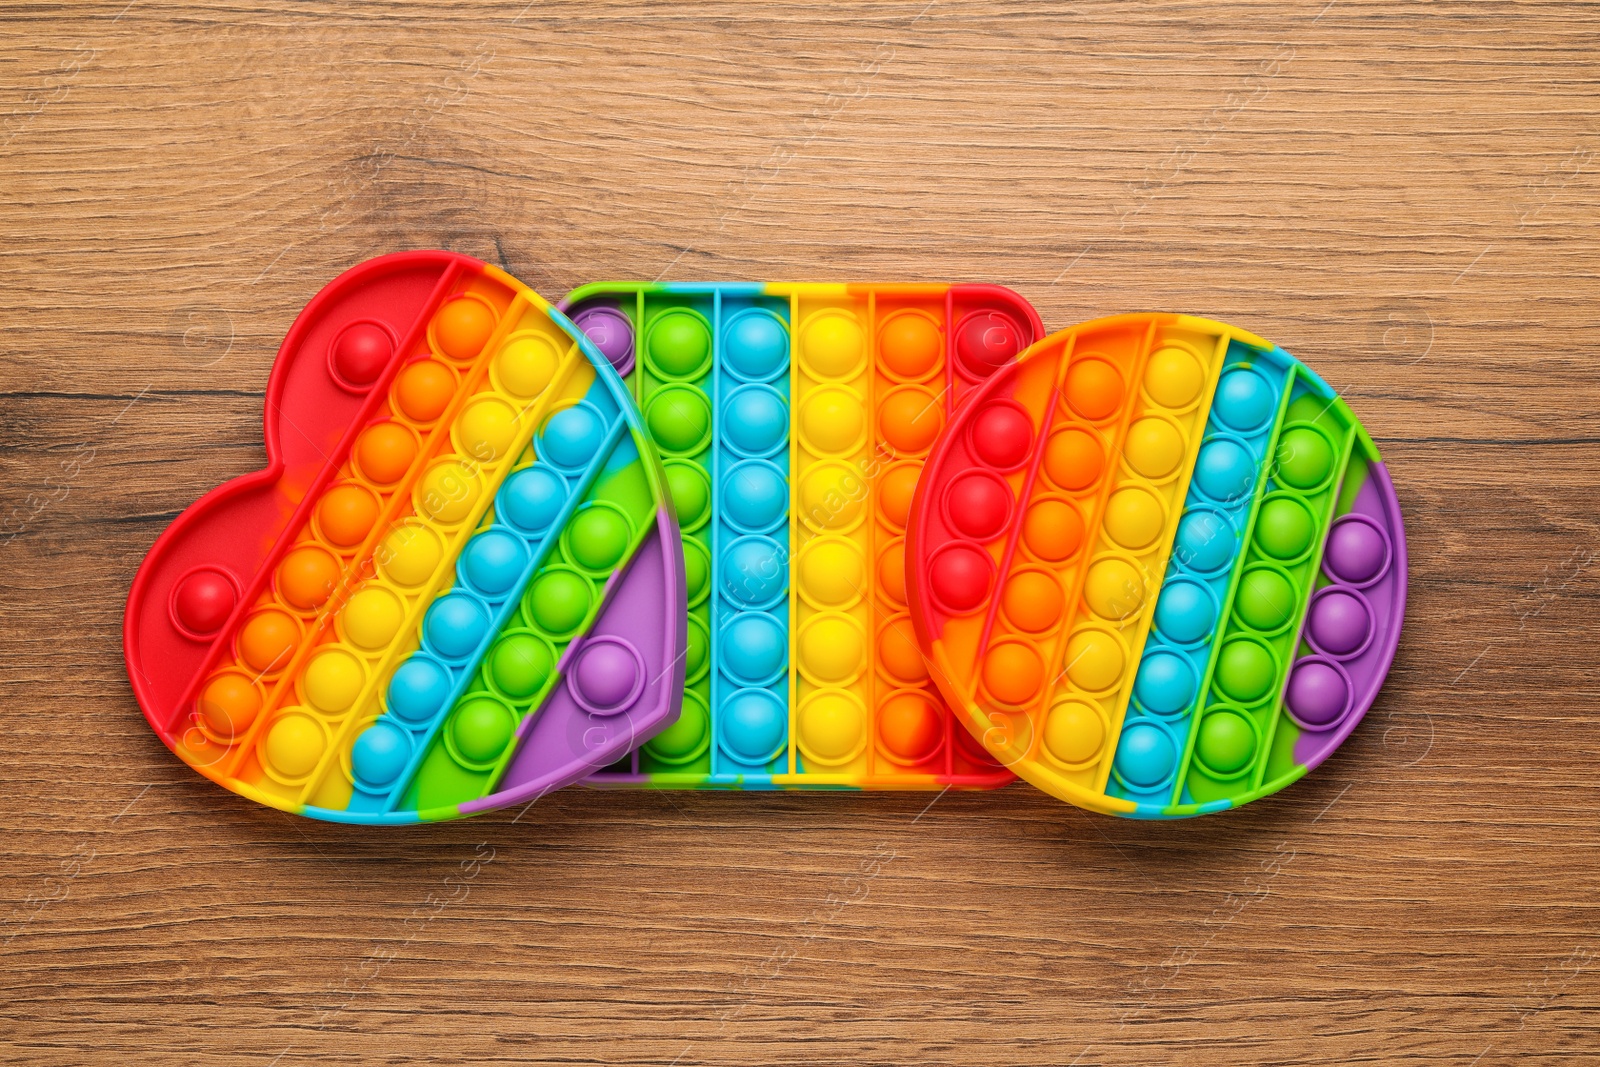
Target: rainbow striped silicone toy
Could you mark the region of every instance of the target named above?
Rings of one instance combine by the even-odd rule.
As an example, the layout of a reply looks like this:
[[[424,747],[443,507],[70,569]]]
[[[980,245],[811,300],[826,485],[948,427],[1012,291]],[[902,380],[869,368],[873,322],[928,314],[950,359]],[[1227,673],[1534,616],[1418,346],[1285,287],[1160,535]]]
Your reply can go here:
[[[970,391],[1044,332],[1035,311],[1014,292],[989,285],[654,284],[618,282],[584,286],[561,303],[625,376],[661,452],[684,537],[689,623],[684,708],[676,724],[588,782],[592,784],[693,788],[980,788],[1012,780],[953,719],[928,676],[906,609],[903,530],[924,459],[947,420]]]
[[[928,461],[907,531],[911,613],[936,681],[967,726],[1002,763],[1055,796],[1096,811],[1148,818],[1190,816],[1236,806],[1283,788],[1332,754],[1370,707],[1394,657],[1404,611],[1407,553],[1398,502],[1377,450],[1350,410],[1316,374],[1282,349],[1233,327],[1197,318],[1146,314],[1100,319],[1048,337],[989,378],[958,412]]]
[[[531,799],[613,761],[673,721],[681,699],[685,630],[681,548],[660,462],[618,375],[572,323],[512,277],[463,255],[422,251],[379,258],[343,274],[308,304],[283,343],[265,395],[268,469],[218,487],[182,514],[154,545],[133,586],[125,616],[125,652],[132,685],[149,722],[173,751],[203,774],[244,796],[289,811],[345,822],[401,823],[452,818]]]

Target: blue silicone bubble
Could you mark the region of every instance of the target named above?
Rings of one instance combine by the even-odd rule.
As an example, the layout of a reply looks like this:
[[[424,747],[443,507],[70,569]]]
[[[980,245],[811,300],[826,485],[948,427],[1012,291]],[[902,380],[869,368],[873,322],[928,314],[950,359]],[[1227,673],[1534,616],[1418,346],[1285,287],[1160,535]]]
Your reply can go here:
[[[775,758],[786,738],[787,714],[784,704],[772,692],[762,689],[742,689],[731,694],[723,703],[719,720],[722,748],[741,762],[757,765],[764,764]]]
[[[399,776],[411,754],[412,748],[410,739],[405,730],[390,722],[380,721],[365,731],[355,742],[351,751],[351,765],[355,776],[367,785],[380,788],[389,786]]]
[[[1162,650],[1145,655],[1135,681],[1135,696],[1145,708],[1158,714],[1175,714],[1187,708],[1196,694],[1198,684],[1193,671],[1185,657],[1175,652]]]
[[[768,604],[787,588],[782,548],[769,538],[756,536],[745,536],[733,541],[724,552],[721,576],[722,585],[731,599],[744,606],[760,606]]]
[[[1246,432],[1258,429],[1274,414],[1277,402],[1277,393],[1260,374],[1248,368],[1239,367],[1228,371],[1220,378],[1213,404],[1213,410],[1220,421],[1233,430]]]
[[[560,468],[575,470],[583,467],[597,452],[605,437],[605,424],[596,412],[586,404],[578,404],[551,417],[546,424],[541,441],[544,458]]]
[[[1159,788],[1170,779],[1176,767],[1177,753],[1176,746],[1170,733],[1150,719],[1141,719],[1126,727],[1122,733],[1113,765],[1118,775],[1130,788],[1147,791]]]
[[[1200,573],[1215,571],[1228,564],[1233,559],[1237,545],[1237,536],[1232,526],[1220,515],[1207,509],[1187,513],[1179,523],[1174,551],[1185,564]]]
[[[787,366],[789,341],[786,327],[776,316],[762,309],[748,309],[733,316],[724,329],[723,365],[737,377],[747,381],[766,381],[781,373]]]
[[[558,474],[542,466],[535,466],[517,472],[510,476],[497,497],[499,509],[510,523],[526,531],[535,532],[546,529],[559,513],[567,495],[567,484]]]
[[[1163,588],[1155,610],[1155,626],[1162,635],[1179,644],[1189,644],[1211,636],[1219,611],[1212,596],[1200,583],[1191,580],[1181,579],[1167,583]]]
[[[781,395],[769,386],[747,385],[734,390],[725,403],[723,417],[723,437],[736,451],[749,456],[766,455],[788,441],[788,416],[787,407]]]
[[[488,631],[489,619],[475,599],[461,594],[449,594],[435,601],[426,613],[423,628],[424,637],[430,649],[449,659],[458,659],[472,652]]]
[[[1253,492],[1258,468],[1254,456],[1239,442],[1227,437],[1220,437],[1207,441],[1201,448],[1197,458],[1193,476],[1196,483],[1205,495],[1218,502],[1230,502],[1240,500]]]
[[[528,558],[527,551],[519,539],[502,530],[492,529],[476,536],[470,541],[462,556],[463,575],[474,588],[490,596],[503,594],[515,585]]]
[[[396,670],[391,680],[388,692],[388,711],[408,722],[418,723],[430,720],[441,710],[451,688],[451,676],[440,665],[425,657],[413,657]]]
[[[748,612],[737,616],[726,625],[721,634],[720,649],[722,662],[728,673],[737,680],[752,685],[764,685],[783,668],[787,649],[787,636],[785,627],[767,613]]]
[[[725,514],[738,528],[753,532],[764,531],[782,519],[788,506],[788,485],[782,474],[771,464],[765,461],[745,461],[734,466],[724,479],[722,500]]]

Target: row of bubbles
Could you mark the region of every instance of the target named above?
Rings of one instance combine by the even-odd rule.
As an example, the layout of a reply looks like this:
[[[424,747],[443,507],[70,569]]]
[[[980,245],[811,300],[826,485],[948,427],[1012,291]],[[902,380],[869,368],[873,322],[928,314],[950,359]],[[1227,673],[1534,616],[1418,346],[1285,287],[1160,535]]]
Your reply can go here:
[[[1244,529],[1231,597],[1222,603],[1222,625],[1202,691],[1199,725],[1191,741],[1193,755],[1176,797],[1200,804],[1243,796],[1259,787],[1270,768],[1285,763],[1274,754],[1287,673],[1301,636],[1301,623],[1315,587],[1319,547],[1323,546],[1355,428],[1297,364],[1290,364],[1289,398],[1271,439],[1271,460]],[[1289,695],[1285,707],[1300,729],[1329,730],[1349,709],[1348,686],[1330,715],[1324,704],[1341,681],[1332,659],[1309,663],[1302,696]],[[1198,509],[1185,517],[1176,548],[1194,570],[1201,570],[1218,550],[1215,543],[1236,538],[1231,526],[1224,531],[1214,512]],[[1248,405],[1251,392],[1240,382],[1218,400]],[[1336,641],[1349,635],[1331,624],[1325,628]],[[1327,622],[1346,605],[1335,600]],[[1324,685],[1323,667],[1335,678]],[[1252,371],[1264,379],[1265,366]]]
[[[1246,774],[1260,744],[1252,718],[1233,706],[1218,707],[1195,726],[1192,713],[1208,669],[1222,611],[1237,574],[1241,543],[1275,437],[1276,419],[1290,372],[1288,364],[1234,341],[1230,348],[1213,396],[1203,441],[1196,457],[1175,541],[1123,723],[1107,793],[1165,808],[1185,772],[1185,754],[1195,729],[1192,759],[1200,771],[1222,781]],[[1059,761],[1080,751],[1055,752],[1047,729],[1045,750]],[[1244,578],[1247,585],[1259,580],[1254,572]],[[1278,440],[1278,456],[1284,453],[1284,441]]]
[[[332,723],[348,713],[368,673],[367,663],[399,606],[386,601],[377,611],[364,586],[385,560],[385,545],[410,540],[413,527],[427,527],[433,514],[447,531],[461,499],[474,493],[482,477],[483,457],[492,461],[505,443],[499,396],[485,382],[488,342],[500,321],[496,306],[478,293],[460,293],[442,303],[426,327],[427,353],[405,363],[393,377],[385,400],[355,439],[347,458],[310,510],[309,520],[273,565],[270,585],[235,633],[223,636],[232,658],[208,676],[195,702],[200,750],[192,753],[232,776],[245,773],[244,759],[253,751],[270,787],[297,790],[327,753]],[[370,320],[358,320],[341,329],[330,344],[326,367],[336,382],[351,391],[373,388],[394,352],[393,332]],[[181,584],[174,599],[174,612],[187,624],[191,597]],[[417,538],[423,552],[440,534],[430,530]],[[354,626],[354,648],[334,649]]]

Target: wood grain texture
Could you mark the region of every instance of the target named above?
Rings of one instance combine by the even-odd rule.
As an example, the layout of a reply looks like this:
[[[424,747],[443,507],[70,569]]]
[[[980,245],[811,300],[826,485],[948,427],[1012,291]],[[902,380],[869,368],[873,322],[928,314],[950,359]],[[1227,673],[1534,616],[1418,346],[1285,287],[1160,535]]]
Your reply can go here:
[[[1544,1065],[1593,1062],[1600,1045],[1600,680],[1593,624],[1600,555],[1600,227],[1600,9],[1571,3],[1257,2],[701,4],[327,2],[7,4],[0,21],[0,909],[0,1062],[26,1064],[617,1064]],[[1345,749],[1299,786],[1242,811],[1169,826],[1090,817],[1020,785],[987,795],[739,795],[560,792],[525,811],[382,834],[289,818],[217,790],[170,757],[143,723],[122,674],[120,612],[136,566],[163,526],[208,487],[261,465],[261,394],[279,340],[306,300],[340,270],[382,251],[430,245],[501,263],[551,298],[595,278],[995,281],[1018,288],[1056,329],[1101,314],[1149,308],[1203,313],[1268,336],[1309,362],[1346,396],[1386,454],[1406,512],[1412,564],[1409,622],[1386,693]]]

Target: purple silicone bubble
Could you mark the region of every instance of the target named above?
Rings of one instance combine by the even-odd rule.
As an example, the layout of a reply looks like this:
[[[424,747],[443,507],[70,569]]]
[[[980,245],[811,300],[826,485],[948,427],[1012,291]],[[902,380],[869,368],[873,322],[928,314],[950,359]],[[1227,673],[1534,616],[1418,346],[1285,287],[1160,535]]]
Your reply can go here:
[[[1330,577],[1360,587],[1373,583],[1387,570],[1391,553],[1390,539],[1379,526],[1359,515],[1351,514],[1343,517],[1334,524],[1329,534],[1325,557],[1325,565]]]
[[[1342,534],[1342,552],[1361,547],[1369,564],[1373,556],[1371,534],[1378,533],[1386,552],[1376,553],[1379,563],[1377,577],[1370,577],[1361,594],[1371,613],[1373,634],[1365,647],[1340,664],[1351,684],[1351,710],[1333,730],[1303,732],[1294,747],[1294,761],[1309,768],[1325,760],[1359,723],[1375,701],[1396,653],[1405,611],[1408,564],[1403,520],[1397,497],[1383,463],[1370,464],[1364,484],[1359,488],[1348,512],[1333,525],[1324,568],[1338,580],[1333,563],[1333,534],[1358,526],[1361,532]],[[1354,567],[1348,557],[1340,561]]]
[[[574,324],[590,339],[614,367],[619,376],[626,376],[634,367],[634,339],[631,323],[623,313],[616,309],[604,306],[595,306],[578,313],[573,319]]]
[[[1349,680],[1334,661],[1320,656],[1303,657],[1296,662],[1288,685],[1287,708],[1298,723],[1308,730],[1325,730],[1338,722],[1350,708],[1352,691]]]
[[[615,714],[632,704],[643,690],[645,671],[642,658],[629,641],[608,636],[589,640],[577,658],[575,667],[568,677],[572,695],[579,705],[595,714]]]
[[[1362,594],[1351,588],[1331,586],[1321,590],[1313,597],[1309,612],[1308,633],[1311,643],[1321,651],[1338,658],[1350,657],[1363,650],[1373,634],[1372,612]]]
[[[614,762],[670,725],[677,718],[683,693],[686,631],[681,544],[675,523],[663,512],[631,562],[608,582],[606,603],[587,639],[570,646],[560,665],[565,672],[587,649],[610,637],[638,652],[645,666],[640,695],[624,710],[598,716],[582,707],[567,684],[554,689],[544,709],[521,722],[516,753],[492,795],[460,805],[463,815],[535,799]]]

